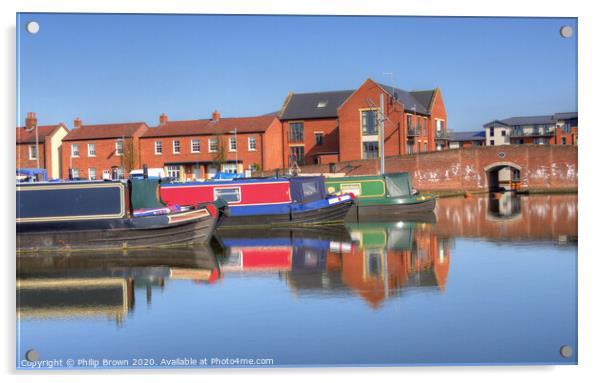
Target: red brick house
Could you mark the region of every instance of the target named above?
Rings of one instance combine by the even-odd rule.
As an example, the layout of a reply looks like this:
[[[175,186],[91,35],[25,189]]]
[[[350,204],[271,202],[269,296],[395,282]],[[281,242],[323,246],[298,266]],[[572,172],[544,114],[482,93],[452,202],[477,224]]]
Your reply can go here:
[[[246,170],[266,170],[282,168],[282,130],[280,122],[275,116],[267,116],[232,118],[221,118],[220,113],[216,110],[209,119],[170,121],[165,113],[160,116],[159,125],[148,129],[140,139],[141,163],[151,168],[164,168],[169,176],[181,180],[203,180],[212,177],[217,171],[242,173]]]
[[[64,124],[60,123],[56,125],[38,125],[36,116],[34,112],[28,112],[24,127],[16,127],[16,168],[45,168],[49,178],[61,178],[61,156],[62,140],[68,133],[68,129]]]
[[[62,161],[63,177],[68,178],[70,168],[72,178],[88,179],[92,180],[99,179],[119,179],[126,178],[130,171],[140,167],[140,160],[139,141],[140,137],[149,127],[143,122],[89,125],[83,125],[78,117],[74,122],[74,128],[63,139]]]
[[[283,128],[284,165],[288,168],[295,160],[298,165],[328,163],[378,157],[380,133],[378,127],[380,100],[380,95],[384,95],[384,128],[385,156],[447,149],[447,117],[440,89],[410,92],[389,86],[379,84],[368,78],[357,90],[297,94],[289,93],[279,114]]]

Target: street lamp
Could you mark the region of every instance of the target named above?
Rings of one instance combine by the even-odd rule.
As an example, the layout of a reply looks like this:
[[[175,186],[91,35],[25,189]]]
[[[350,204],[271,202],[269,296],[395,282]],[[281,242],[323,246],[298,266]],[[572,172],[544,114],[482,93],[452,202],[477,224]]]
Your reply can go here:
[[[235,145],[236,171],[235,173],[238,174],[238,152],[237,133],[237,128],[233,128],[235,129],[233,131],[229,131],[229,133],[233,133],[234,135],[235,141]]]

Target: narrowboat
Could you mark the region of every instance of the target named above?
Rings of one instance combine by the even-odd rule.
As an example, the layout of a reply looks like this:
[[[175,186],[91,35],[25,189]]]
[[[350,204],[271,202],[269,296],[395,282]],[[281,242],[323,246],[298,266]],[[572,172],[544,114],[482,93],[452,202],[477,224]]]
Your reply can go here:
[[[353,195],[342,193],[337,196],[327,195],[323,175],[313,177],[265,178],[236,179],[228,181],[217,181],[174,183],[161,184],[160,193],[163,200],[169,204],[186,205],[211,201],[220,198],[228,202],[229,213],[219,228],[288,226],[323,224],[342,222],[353,204]]]
[[[372,176],[353,176],[326,178],[327,191],[332,194],[341,193],[352,193],[355,199],[355,205],[349,210],[346,220],[357,220],[371,216],[377,216],[381,218],[410,218],[415,215],[420,215],[433,211],[436,205],[436,196],[429,194],[421,194],[413,190],[409,173],[403,172]]]
[[[125,181],[100,181],[17,184],[16,235],[17,251],[92,250],[156,247],[183,245],[209,241],[218,223],[226,212],[227,204],[223,201],[215,201],[184,207],[166,205],[158,197],[159,180],[141,179]]]

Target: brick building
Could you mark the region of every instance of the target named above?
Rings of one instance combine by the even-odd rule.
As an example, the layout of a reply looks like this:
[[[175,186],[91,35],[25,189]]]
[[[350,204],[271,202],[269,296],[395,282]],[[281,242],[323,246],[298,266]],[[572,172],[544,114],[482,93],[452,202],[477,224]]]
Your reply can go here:
[[[512,117],[502,120],[494,120],[484,125],[486,136],[485,144],[488,146],[497,145],[522,144],[559,145],[577,145],[578,141],[578,113],[574,112],[567,113],[557,113],[553,115]]]
[[[447,117],[440,89],[411,92],[377,83],[368,78],[358,89],[353,90],[297,94],[289,93],[279,114],[283,130],[283,160],[285,168],[295,162],[299,165],[328,163],[378,157],[380,133],[378,127],[380,112],[380,95],[384,94],[384,134],[385,156],[440,150],[447,148]]]
[[[282,130],[280,122],[275,116],[266,116],[235,118],[221,118],[220,112],[214,111],[211,119],[205,119],[178,121],[169,121],[168,116],[163,113],[159,119],[159,125],[148,129],[140,139],[141,163],[151,168],[164,168],[169,176],[181,180],[203,180],[211,177],[218,171],[235,173],[242,173],[246,170],[266,170],[282,168]]]
[[[83,125],[78,117],[74,122],[74,127],[63,139],[62,162],[63,178],[69,177],[69,169],[73,178],[96,180],[97,179],[119,179],[126,178],[130,171],[140,167],[140,160],[139,141],[140,137],[149,127],[143,122],[89,125]]]
[[[454,132],[449,135],[449,149],[467,148],[475,146],[481,146],[485,145],[485,131],[467,131],[465,132]]]
[[[60,123],[56,125],[38,125],[36,116],[34,112],[28,112],[24,127],[16,127],[16,168],[46,168],[49,178],[61,178],[61,159],[62,139],[67,135],[68,130],[64,124]]]

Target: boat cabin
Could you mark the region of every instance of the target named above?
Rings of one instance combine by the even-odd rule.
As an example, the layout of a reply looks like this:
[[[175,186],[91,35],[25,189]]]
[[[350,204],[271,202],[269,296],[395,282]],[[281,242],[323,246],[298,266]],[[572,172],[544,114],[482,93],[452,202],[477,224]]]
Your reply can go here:
[[[395,173],[373,176],[357,176],[326,178],[326,185],[329,194],[340,193],[352,193],[355,197],[360,199],[365,198],[390,198],[412,196],[412,188],[410,175],[406,172],[401,173]]]

